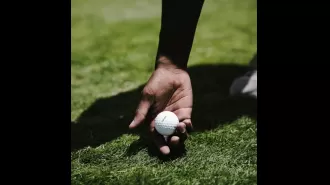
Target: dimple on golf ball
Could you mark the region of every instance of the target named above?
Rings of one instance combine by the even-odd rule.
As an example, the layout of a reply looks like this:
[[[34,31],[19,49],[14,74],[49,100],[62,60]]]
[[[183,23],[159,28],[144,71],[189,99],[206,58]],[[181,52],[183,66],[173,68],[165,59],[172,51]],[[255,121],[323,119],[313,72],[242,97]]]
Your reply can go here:
[[[164,111],[160,113],[159,113],[155,119],[155,128],[157,131],[159,133],[164,136],[167,136],[171,135],[175,132],[176,128],[179,123],[179,119],[178,118],[173,112],[168,111]]]

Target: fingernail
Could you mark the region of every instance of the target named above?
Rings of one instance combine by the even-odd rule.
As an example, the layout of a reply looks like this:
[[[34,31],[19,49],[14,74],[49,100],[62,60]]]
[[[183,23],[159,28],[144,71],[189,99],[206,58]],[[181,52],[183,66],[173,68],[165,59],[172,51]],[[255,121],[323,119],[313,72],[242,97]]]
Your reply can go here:
[[[170,152],[170,150],[168,146],[164,146],[160,148],[160,150],[164,155],[168,155]]]
[[[181,132],[181,133],[185,133],[186,131],[186,129],[184,127]]]
[[[134,120],[130,123],[129,127],[132,128],[130,127],[134,126],[135,122],[134,124]]]
[[[178,144],[180,140],[181,139],[177,136],[173,136],[172,138],[171,136],[171,141],[170,142],[172,146],[175,145],[173,146],[177,145],[178,145]]]

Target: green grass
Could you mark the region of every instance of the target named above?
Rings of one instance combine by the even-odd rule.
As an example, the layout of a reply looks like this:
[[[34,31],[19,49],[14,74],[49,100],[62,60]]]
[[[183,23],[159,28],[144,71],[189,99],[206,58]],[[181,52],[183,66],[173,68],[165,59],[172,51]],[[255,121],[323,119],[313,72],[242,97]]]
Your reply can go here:
[[[161,157],[139,132],[131,132],[127,129],[138,103],[140,91],[153,69],[160,25],[160,1],[146,0],[72,0],[71,73],[71,126],[72,130],[71,175],[72,184],[256,184],[257,163],[256,139],[255,102],[251,100],[228,98],[228,88],[233,79],[247,71],[246,66],[256,51],[256,0],[206,0],[198,26],[189,63],[189,70],[194,92],[194,108],[192,118],[195,130],[188,139],[184,151],[174,151],[170,157]]]

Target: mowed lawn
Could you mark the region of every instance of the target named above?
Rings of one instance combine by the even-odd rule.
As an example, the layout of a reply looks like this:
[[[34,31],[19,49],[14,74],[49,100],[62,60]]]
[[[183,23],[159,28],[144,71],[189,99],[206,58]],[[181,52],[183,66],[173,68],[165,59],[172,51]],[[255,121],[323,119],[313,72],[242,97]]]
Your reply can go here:
[[[256,51],[257,43],[256,0],[206,0],[196,33],[189,64],[189,72],[192,81],[194,96],[194,106],[192,118],[194,129],[185,144],[185,148],[174,150],[170,156],[162,157],[146,139],[143,126],[136,131],[128,131],[128,125],[132,120],[139,98],[141,89],[153,71],[160,25],[161,1],[151,0],[72,0],[71,27],[71,108],[71,178],[72,184],[151,184],[257,184],[256,101],[248,98],[235,98],[228,95],[229,87],[233,79],[246,72],[248,63]]]

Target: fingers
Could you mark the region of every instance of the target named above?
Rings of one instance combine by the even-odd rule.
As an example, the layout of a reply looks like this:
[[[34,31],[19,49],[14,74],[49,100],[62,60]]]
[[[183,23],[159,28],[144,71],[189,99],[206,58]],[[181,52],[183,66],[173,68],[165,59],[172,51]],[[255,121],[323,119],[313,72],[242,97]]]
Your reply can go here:
[[[180,122],[177,127],[177,129],[179,133],[179,134],[183,134],[186,133],[186,127],[185,123],[181,122]]]
[[[181,108],[173,112],[177,115],[177,116],[180,121],[181,122],[185,124],[186,125],[186,129],[187,129],[189,133],[193,128],[192,124],[191,119],[192,108]]]
[[[180,141],[180,137],[176,136],[172,136],[170,139],[170,141],[169,141],[171,145],[176,146],[178,145]]]
[[[163,135],[159,134],[154,127],[155,121],[153,120],[150,125],[150,130],[152,138],[156,146],[162,154],[167,155],[170,153],[170,147],[168,146],[176,147],[180,146],[180,144],[184,143],[184,142],[187,138],[188,137],[187,128],[191,126],[191,122],[190,119],[186,119],[188,120],[184,120],[178,124],[176,131],[174,135],[168,137],[168,140],[165,139]]]
[[[139,125],[145,120],[150,107],[152,105],[153,101],[152,96],[148,95],[143,95],[142,100],[140,102],[136,111],[135,116],[133,120],[129,126],[130,129],[135,128]]]
[[[154,130],[153,130],[152,134],[153,140],[155,144],[159,150],[162,154],[167,155],[170,153],[170,150],[164,138],[165,137],[161,135]]]
[[[149,109],[151,105],[151,104],[148,100],[144,99],[139,103],[139,105],[136,111],[135,116],[133,120],[129,126],[130,129],[134,128],[141,124],[145,119]]]
[[[162,154],[167,155],[170,153],[170,149],[167,145],[167,141],[165,140],[164,136],[158,133],[155,128],[155,120],[152,120],[150,126],[151,139],[153,140],[156,146]]]
[[[190,128],[191,126],[192,125],[190,120],[183,120],[185,121],[181,122],[178,124],[176,134],[171,137],[169,143],[170,145],[174,146],[178,146],[183,143],[185,142],[185,141],[188,137],[187,128]]]
[[[186,130],[187,132],[191,132],[193,130],[193,126],[191,120],[192,119],[186,119],[182,121],[185,125],[186,126]]]

